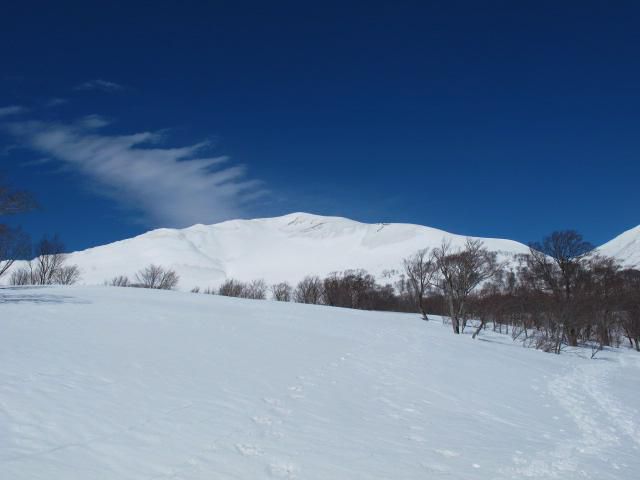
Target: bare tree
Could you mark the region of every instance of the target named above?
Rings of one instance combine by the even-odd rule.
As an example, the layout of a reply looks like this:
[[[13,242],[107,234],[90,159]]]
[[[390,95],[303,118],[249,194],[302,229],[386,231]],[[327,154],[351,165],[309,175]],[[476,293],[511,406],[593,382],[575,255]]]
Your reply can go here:
[[[246,284],[237,280],[230,278],[225,281],[218,289],[218,294],[222,296],[235,297],[243,297],[246,289]]]
[[[429,320],[425,306],[425,297],[428,290],[432,285],[438,271],[437,267],[437,263],[433,255],[429,254],[429,249],[421,249],[413,255],[404,259],[404,269],[408,283],[409,294],[413,297],[417,307],[424,320]]]
[[[286,282],[281,282],[271,286],[272,298],[277,301],[287,302],[291,301],[292,295],[293,290],[290,284]]]
[[[13,271],[9,281],[13,285],[45,285],[60,284],[67,285],[72,284],[78,281],[80,277],[80,269],[75,265],[65,265],[67,255],[64,251],[64,245],[57,235],[50,238],[45,236],[36,244],[35,249],[36,257],[27,262],[25,266]]]
[[[9,280],[10,285],[17,286],[34,285],[30,269],[26,267],[21,267],[12,271]]]
[[[80,268],[76,265],[68,265],[66,266],[62,266],[55,271],[53,278],[53,283],[61,285],[71,285],[77,282],[80,278]]]
[[[377,299],[380,287],[377,285],[374,277],[363,269],[349,270],[341,272],[333,272],[323,280],[323,286],[324,300],[327,305],[347,308],[366,309],[373,309]]]
[[[29,256],[31,252],[31,246],[28,236],[19,229],[16,229],[0,224],[0,278],[9,270],[16,260],[23,259]]]
[[[165,269],[164,267],[151,264],[138,272],[136,275],[136,285],[145,288],[168,290],[170,290],[176,287],[180,278],[175,271],[170,269]]]
[[[621,324],[624,334],[627,338],[631,346],[640,352],[640,270],[627,269],[619,273],[622,280],[621,303]]]
[[[570,298],[572,287],[579,272],[582,261],[587,258],[594,248],[592,244],[584,240],[580,234],[573,230],[553,232],[550,236],[544,238],[542,242],[530,244],[530,253],[534,258],[535,261],[545,265],[543,273],[548,276],[545,280],[552,286],[563,289],[566,298]],[[559,278],[555,276],[553,271],[545,263],[550,259],[560,272]]]
[[[179,281],[179,277],[177,273],[173,270],[166,270],[160,281],[159,289],[170,290],[176,287]]]
[[[36,256],[30,264],[33,274],[34,284],[43,285],[49,285],[55,283],[55,278],[58,272],[62,267],[67,257],[64,251],[64,245],[56,234],[52,238],[44,237],[36,244],[35,250]]]
[[[466,324],[466,313],[465,308],[470,294],[477,286],[493,277],[499,269],[499,265],[497,261],[495,252],[488,251],[480,240],[467,239],[464,248],[460,250],[453,251],[449,243],[445,242],[433,252],[438,271],[438,285],[446,299],[454,333],[459,334]]]
[[[262,279],[258,279],[252,281],[247,284],[242,296],[249,299],[262,300],[266,299],[266,296],[268,288],[266,282]]]
[[[31,252],[31,247],[29,237],[18,228],[13,228],[4,224],[0,224],[0,277],[8,271],[16,260],[25,258],[29,256]],[[14,190],[7,185],[4,178],[0,178],[0,216],[12,215],[29,211],[37,206],[32,196],[28,192]]]
[[[317,276],[308,276],[299,282],[294,292],[294,300],[299,303],[314,304],[318,304],[322,303],[323,295],[323,281]]]
[[[0,178],[0,215],[10,215],[27,212],[34,209],[37,205],[31,194],[27,192],[13,189],[9,187],[4,179]]]
[[[530,254],[526,257],[527,263],[526,271],[533,286],[540,291],[551,294],[554,307],[555,322],[562,326],[567,342],[570,346],[577,346],[580,326],[578,324],[579,318],[575,310],[576,303],[573,298],[580,276],[584,271],[590,254],[593,250],[593,245],[583,239],[582,235],[572,230],[554,232],[541,242],[530,244]],[[562,338],[559,337],[557,344],[559,349]]]
[[[111,286],[124,287],[128,287],[132,284],[131,283],[128,277],[123,275],[119,275],[111,279],[110,281],[106,282],[107,284]]]

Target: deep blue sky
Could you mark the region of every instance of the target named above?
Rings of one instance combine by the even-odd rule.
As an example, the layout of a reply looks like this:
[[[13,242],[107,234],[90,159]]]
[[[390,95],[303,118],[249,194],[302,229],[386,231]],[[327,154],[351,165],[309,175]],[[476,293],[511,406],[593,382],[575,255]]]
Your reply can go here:
[[[185,223],[210,223],[229,216],[269,216],[299,211],[346,216],[360,220],[420,223],[462,234],[513,238],[528,243],[556,229],[576,228],[596,245],[640,223],[640,3],[636,2],[344,2],[154,2],[46,2],[5,2],[0,21],[0,109],[15,106],[0,116],[0,166],[14,184],[35,192],[44,210],[13,219],[36,237],[45,232],[60,232],[71,250],[122,239],[163,224],[177,225],[180,211],[185,211]],[[172,173],[144,180],[153,159],[136,169],[134,184],[125,187],[129,173],[113,171],[136,160],[130,149],[183,147],[209,141],[197,156],[228,156],[231,160],[211,171],[244,165],[247,174],[235,181],[256,180],[244,193],[216,194],[214,186],[192,197],[190,183]],[[107,180],[98,160],[82,149],[87,139],[98,143],[141,132],[155,132],[154,142],[127,147],[123,159],[116,154]],[[61,148],[54,138],[40,136],[49,132],[74,137]],[[175,158],[169,162],[181,170],[189,161]]]

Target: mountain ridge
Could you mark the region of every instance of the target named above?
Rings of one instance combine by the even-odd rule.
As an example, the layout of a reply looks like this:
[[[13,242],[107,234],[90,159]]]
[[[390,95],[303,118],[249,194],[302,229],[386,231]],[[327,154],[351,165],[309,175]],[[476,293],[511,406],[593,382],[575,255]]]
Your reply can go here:
[[[385,276],[389,270],[401,270],[403,259],[421,249],[437,247],[448,240],[454,248],[462,246],[467,238],[480,239],[489,250],[497,251],[501,260],[512,261],[515,255],[528,252],[528,246],[513,240],[498,238],[469,237],[426,226],[406,223],[365,223],[343,217],[325,216],[302,212],[295,212],[281,216],[252,219],[235,219],[209,225],[197,224],[181,229],[161,228],[149,231],[137,236],[69,254],[69,263],[79,265],[82,284],[101,284],[119,275],[125,275],[133,279],[137,271],[152,263],[174,269],[180,276],[179,289],[218,287],[226,278],[236,278],[244,281],[261,278],[270,283],[285,281],[294,284],[307,275],[325,275],[334,271],[363,268],[379,278]],[[640,226],[627,231],[597,249],[601,252],[615,257],[628,267],[640,263]]]

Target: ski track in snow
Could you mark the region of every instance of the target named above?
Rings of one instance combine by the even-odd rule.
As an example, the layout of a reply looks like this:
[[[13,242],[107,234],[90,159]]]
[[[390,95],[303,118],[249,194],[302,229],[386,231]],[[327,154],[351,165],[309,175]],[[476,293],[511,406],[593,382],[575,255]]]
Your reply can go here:
[[[612,478],[617,478],[615,471],[628,465],[613,458],[610,453],[624,443],[631,442],[633,450],[640,451],[640,431],[637,424],[639,411],[630,406],[622,406],[607,390],[607,379],[615,374],[616,363],[572,358],[573,366],[558,374],[554,375],[547,385],[548,394],[555,399],[562,409],[553,419],[560,420],[560,413],[572,420],[580,433],[580,437],[564,437],[558,441],[552,450],[538,452],[532,460],[522,452],[512,458],[517,467],[506,469],[515,478],[573,478],[574,474],[579,478],[602,478],[602,474],[596,474],[589,471],[587,459],[597,458],[611,466],[613,473]]]

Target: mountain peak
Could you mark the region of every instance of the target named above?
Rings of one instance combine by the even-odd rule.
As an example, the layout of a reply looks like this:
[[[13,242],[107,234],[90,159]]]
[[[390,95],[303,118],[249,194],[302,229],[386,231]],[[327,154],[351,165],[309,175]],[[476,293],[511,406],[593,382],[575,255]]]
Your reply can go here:
[[[631,267],[635,267],[640,265],[640,224],[624,232],[598,248],[599,253],[617,258],[624,266]]]

